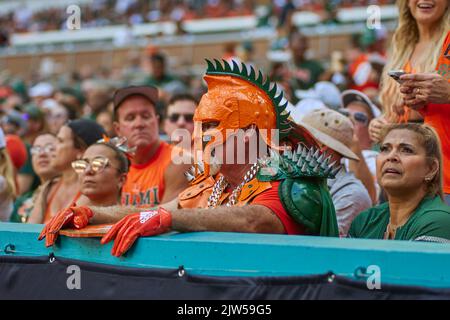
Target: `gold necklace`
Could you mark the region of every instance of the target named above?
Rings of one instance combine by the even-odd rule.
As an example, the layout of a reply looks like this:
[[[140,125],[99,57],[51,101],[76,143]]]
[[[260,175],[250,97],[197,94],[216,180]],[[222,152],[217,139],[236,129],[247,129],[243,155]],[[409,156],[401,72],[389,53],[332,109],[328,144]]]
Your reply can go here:
[[[229,207],[234,206],[237,202],[239,196],[241,192],[243,186],[254,178],[260,167],[260,161],[258,161],[246,172],[242,181],[232,192],[226,205]],[[222,196],[223,192],[229,184],[223,176],[221,176],[218,181],[214,184],[212,192],[208,199],[207,206],[209,208],[214,208],[218,206],[221,195]]]

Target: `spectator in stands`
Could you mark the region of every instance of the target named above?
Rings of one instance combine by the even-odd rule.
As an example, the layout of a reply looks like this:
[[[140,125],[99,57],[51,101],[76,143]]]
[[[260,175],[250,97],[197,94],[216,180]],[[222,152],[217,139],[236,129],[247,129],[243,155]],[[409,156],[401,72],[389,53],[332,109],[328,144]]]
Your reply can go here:
[[[167,72],[166,59],[165,55],[158,52],[154,52],[149,56],[151,70],[151,74],[147,78],[144,83],[145,85],[154,86],[160,90],[159,99],[166,102],[169,100],[169,96],[175,92],[181,92],[185,91],[184,84],[180,82],[177,78]]]
[[[192,136],[194,128],[194,123],[193,119],[194,113],[198,103],[194,97],[189,94],[180,94],[172,97],[167,107],[166,115],[164,121],[164,131],[168,138],[172,143],[176,143],[180,142],[180,136],[178,135],[172,136],[174,132],[178,129],[184,129],[188,131],[191,136]]]
[[[102,111],[106,109],[111,100],[111,88],[106,83],[99,81],[95,81],[93,85],[86,92],[86,104],[84,108],[84,116],[91,120],[95,120],[98,114]]]
[[[36,190],[31,190],[23,194],[15,200],[13,213],[10,220],[12,222],[19,222],[26,223],[29,218],[35,202],[36,196],[43,190],[48,190],[49,182],[59,174],[51,165],[51,159],[55,154],[57,139],[53,134],[45,133],[38,136],[34,141],[31,151],[32,167],[39,180],[39,184]]]
[[[450,80],[448,69],[449,61],[448,57],[450,42],[450,7],[447,0],[437,0],[432,3],[419,3],[403,0],[398,2],[400,15],[398,27],[394,35],[392,44],[393,50],[383,74],[383,88],[381,94],[381,100],[384,110],[384,115],[371,121],[370,132],[373,140],[379,141],[382,128],[388,123],[411,121],[422,119],[436,130],[441,140],[443,154],[444,168],[448,168],[450,164],[450,139],[448,138],[447,127],[450,120],[450,103],[448,97],[448,86],[446,82]],[[404,76],[400,81],[406,81],[400,90],[399,85],[387,75],[387,71],[402,69],[408,73],[419,74],[415,76]],[[444,193],[450,196],[450,170],[444,170]],[[432,70],[436,70],[438,74],[430,75]],[[429,75],[420,75],[427,72]],[[450,199],[446,198],[449,204]]]
[[[315,83],[319,81],[321,75],[324,71],[323,66],[317,61],[306,58],[306,53],[309,48],[309,42],[307,38],[296,29],[292,29],[289,35],[289,46],[292,54],[292,58],[289,66],[290,74],[289,82],[292,90],[303,89],[303,90],[311,88]],[[295,103],[298,101],[290,101]]]
[[[102,138],[105,133],[102,127],[95,122],[87,119],[80,119],[69,122],[60,129],[57,136],[58,141],[56,145],[55,155],[51,160],[51,165],[56,171],[61,173],[61,178],[52,180],[50,184],[48,192],[43,192],[37,197],[36,201],[37,205],[34,207],[30,217],[30,223],[44,223],[48,221],[58,212],[67,207],[73,202],[82,203],[87,203],[87,199],[80,194],[80,186],[76,174],[71,167],[71,163],[82,156],[87,147]]]
[[[17,193],[16,192],[17,190],[15,178],[15,170],[6,147],[6,141],[5,136],[2,129],[0,127],[0,222],[8,221],[11,214],[12,213],[13,203]]]
[[[322,151],[326,151],[330,155],[332,155],[332,161],[339,163],[345,158],[357,161],[365,161],[361,159],[352,151],[353,135],[353,124],[348,118],[336,111],[328,109],[315,110],[304,116],[297,124],[303,127],[310,132],[319,145]],[[372,201],[364,185],[355,177],[353,173],[349,172],[344,167],[337,174],[335,179],[329,179],[328,184],[336,212],[340,236],[345,237],[354,218],[361,212],[372,206]]]
[[[113,124],[114,120],[114,117],[111,111],[108,108],[98,113],[96,118],[96,122],[101,125],[104,129],[108,137],[112,138],[116,136],[116,135]]]
[[[27,152],[25,144],[22,140],[20,136],[12,134],[6,134],[6,147],[8,151],[11,160],[14,166],[15,170],[15,175],[23,167],[27,160]]]
[[[54,92],[54,90],[53,85],[47,82],[40,82],[30,88],[29,93],[29,95],[32,101],[35,105],[40,106],[43,101],[52,97]]]
[[[89,198],[89,205],[96,206],[106,206],[119,205],[121,201],[121,191],[126,180],[129,167],[129,161],[126,155],[113,143],[108,142],[113,140],[108,139],[96,143],[90,146],[85,152],[82,159],[76,160],[72,163],[72,167],[78,175],[80,180],[81,186],[80,190],[82,194]]]
[[[74,110],[69,107],[65,105],[60,104],[56,103],[52,108],[48,109],[47,116],[47,121],[49,129],[49,132],[55,135],[57,134],[63,125],[67,123],[67,121],[76,119],[77,115]]]
[[[55,100],[59,103],[63,105],[70,110],[77,114],[81,114],[86,100],[84,96],[80,90],[74,89],[69,87],[65,87],[58,90],[55,94]]]
[[[366,28],[363,32],[357,39],[357,47],[354,52],[355,56],[351,57],[351,50],[347,51],[352,61],[349,61],[348,71],[351,79],[350,89],[358,90],[366,94],[371,93],[372,97],[378,94],[380,78],[380,69],[382,69],[386,61],[384,45],[387,33],[385,29],[372,29]]]
[[[27,160],[27,154],[25,145],[17,135],[4,135],[3,131],[0,128],[0,221],[9,221],[10,215],[12,214],[13,204],[14,201],[18,195],[17,173]]]
[[[31,153],[30,150],[35,138],[47,131],[47,126],[45,113],[35,105],[31,104],[24,108],[23,118],[25,118],[27,122],[27,130],[24,136],[22,137],[27,150],[27,160],[25,164],[18,173],[18,194],[21,195],[30,191],[34,191],[40,183],[39,178],[33,170]]]
[[[136,152],[133,158],[127,181],[123,189],[123,204],[152,206],[169,201],[177,197],[180,191],[187,187],[187,182],[183,174],[189,167],[185,165],[175,165],[171,160],[172,147],[159,139],[158,126],[159,119],[155,106],[158,100],[158,93],[156,87],[146,86],[133,86],[116,90],[113,101],[114,105],[115,130],[118,136],[126,137],[131,148],[136,147]]]
[[[72,162],[72,167],[78,176],[81,194],[86,198],[85,204],[90,206],[101,207],[109,207],[119,205],[121,201],[121,191],[127,177],[127,173],[129,168],[129,161],[125,153],[124,140],[120,138],[111,139],[105,138],[87,148],[82,158]],[[97,220],[86,207],[76,206],[80,203],[73,202],[70,206],[62,210],[62,213],[54,216],[41,233],[39,240],[46,236],[46,246],[50,246],[54,244],[58,235],[55,231],[70,225],[77,227],[78,219],[85,219],[85,223],[98,224]],[[78,218],[73,218],[75,214]],[[68,218],[67,214],[72,215]]]
[[[278,28],[283,27],[281,28],[285,28],[288,30],[292,25],[292,16],[296,9],[296,8],[292,0],[287,0],[283,6],[280,13],[278,20]]]
[[[22,135],[26,132],[27,124],[21,113],[15,110],[11,110],[7,112],[4,115],[1,119],[0,125],[3,130],[5,134]]]
[[[364,159],[364,162],[348,161],[346,164],[349,171],[354,172],[356,177],[363,182],[372,199],[373,203],[376,203],[380,193],[380,189],[376,182],[376,159],[378,152],[374,150],[374,146],[369,134],[368,126],[371,120],[381,115],[381,112],[375,104],[363,93],[356,90],[347,90],[342,93],[342,108],[340,112],[349,117],[352,121],[354,125],[354,139],[358,142],[353,144],[353,150],[359,157]],[[371,175],[365,175],[367,172],[366,168],[361,168],[361,165],[367,166]]]
[[[388,126],[382,134],[381,151],[377,159],[377,175],[379,183],[387,193],[388,202],[363,212],[354,220],[349,232],[349,237],[360,238],[433,241],[438,242],[448,242],[450,238],[450,207],[443,202],[442,175],[443,165],[439,139],[435,131],[429,126],[420,124],[408,123]]]

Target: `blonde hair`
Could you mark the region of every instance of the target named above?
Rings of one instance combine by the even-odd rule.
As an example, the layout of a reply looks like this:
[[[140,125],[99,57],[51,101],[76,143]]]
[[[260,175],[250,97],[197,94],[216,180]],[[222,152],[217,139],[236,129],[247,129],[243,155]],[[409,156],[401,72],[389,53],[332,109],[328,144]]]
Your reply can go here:
[[[402,129],[409,130],[416,133],[419,139],[420,144],[424,147],[427,159],[429,165],[432,165],[433,160],[437,160],[439,164],[438,172],[434,176],[432,180],[427,182],[427,194],[433,197],[438,196],[444,201],[443,184],[443,163],[441,145],[439,137],[435,130],[430,126],[425,124],[411,123],[403,123],[401,124],[392,124],[385,127],[382,132],[382,137],[381,141],[383,141],[389,132]]]
[[[11,194],[11,195],[14,200],[17,195],[17,192],[14,167],[8,153],[6,148],[2,148],[4,149],[0,149],[0,176],[2,176],[5,178],[7,185],[7,193]]]
[[[397,0],[397,6],[399,10],[399,24],[393,36],[392,43],[389,53],[389,57],[388,62],[385,67],[382,74],[380,100],[383,106],[383,111],[387,119],[391,121],[394,115],[393,108],[396,105],[401,103],[401,96],[399,93],[397,82],[387,75],[388,71],[403,69],[410,58],[419,39],[419,31],[417,23],[412,15],[408,6],[408,0]],[[426,58],[419,62],[415,67],[415,72],[433,72],[436,68],[441,50],[448,32],[450,31],[450,6],[447,6],[446,11],[441,19],[438,29],[435,34],[440,37],[435,45],[429,46],[428,53],[424,55]]]

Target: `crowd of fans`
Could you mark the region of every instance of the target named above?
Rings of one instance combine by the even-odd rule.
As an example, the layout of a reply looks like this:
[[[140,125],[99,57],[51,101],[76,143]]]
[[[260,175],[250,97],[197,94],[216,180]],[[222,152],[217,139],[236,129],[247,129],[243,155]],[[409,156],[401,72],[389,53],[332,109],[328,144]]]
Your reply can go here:
[[[357,1],[341,0],[330,1],[306,0],[283,0],[273,1],[239,0],[228,1],[222,0],[174,0],[160,1],[138,0],[96,0],[88,4],[80,4],[83,28],[89,28],[123,24],[130,25],[162,21],[182,21],[195,19],[255,15],[261,18],[260,24],[268,24],[273,16],[279,24],[284,24],[290,13],[294,11],[305,10],[321,13],[325,18],[339,8],[377,4],[381,5],[394,3],[394,0],[361,0]],[[24,3],[10,12],[0,15],[0,29],[4,36],[15,33],[34,32],[57,30],[65,30],[68,14],[65,7],[46,8],[41,10],[32,10]]]
[[[333,160],[344,165],[343,169],[327,182],[335,210],[340,236],[398,239],[415,239],[423,236],[450,239],[450,210],[444,203],[450,204],[449,139],[445,127],[449,117],[449,8],[444,0],[436,1],[433,17],[423,15],[420,7],[408,7],[408,0],[398,2],[401,14],[398,28],[392,40],[392,54],[386,55],[386,35],[379,31],[369,30],[354,38],[354,45],[345,52],[335,52],[327,65],[307,56],[308,38],[296,29],[289,29],[286,43],[291,54],[289,61],[273,61],[267,77],[284,92],[292,120],[308,131],[322,150],[326,150]],[[140,206],[153,206],[175,200],[188,185],[183,174],[188,167],[170,162],[170,145],[180,142],[173,132],[179,128],[194,132],[194,111],[207,88],[201,79],[176,75],[168,72],[165,53],[155,48],[139,57],[134,56],[129,65],[120,70],[99,70],[89,68],[61,79],[41,76],[26,82],[10,76],[4,77],[0,93],[1,128],[0,133],[0,219],[4,221],[48,223],[43,232],[49,245],[57,239],[57,230],[67,225],[67,207],[71,216],[78,216],[71,226],[79,227],[92,223],[113,223],[133,212]],[[133,1],[97,1],[91,10],[101,10],[102,6],[114,5],[119,17],[149,3]],[[251,56],[251,45],[243,44],[246,54],[229,48],[224,53],[224,60],[254,65]],[[174,4],[183,7],[198,5],[206,11],[213,5],[222,6],[224,2],[181,1]],[[403,69],[409,73],[401,78],[400,84],[387,76],[387,71]],[[204,228],[182,220],[179,231],[193,231]],[[231,4],[244,10],[252,8],[253,3],[235,1]],[[134,148],[131,162],[124,156],[130,151],[128,147]],[[150,66],[149,71],[141,67],[140,58]],[[284,231],[295,230],[284,223]],[[134,130],[135,126],[143,128],[138,135]],[[279,226],[263,230],[280,231]],[[415,228],[402,229],[407,223]],[[429,229],[421,229],[422,221]],[[303,1],[305,7],[313,2]]]

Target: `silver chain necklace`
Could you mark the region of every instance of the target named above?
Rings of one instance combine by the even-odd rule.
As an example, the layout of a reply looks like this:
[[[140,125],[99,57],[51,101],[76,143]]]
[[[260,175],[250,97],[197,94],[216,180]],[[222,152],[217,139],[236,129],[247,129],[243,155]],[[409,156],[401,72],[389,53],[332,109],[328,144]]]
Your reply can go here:
[[[258,161],[245,173],[243,181],[233,190],[226,205],[229,207],[234,206],[237,202],[239,196],[244,185],[253,179],[256,175],[260,167],[259,161]],[[229,183],[225,179],[222,175],[218,181],[214,184],[212,192],[208,199],[208,208],[214,208],[218,206],[219,200],[223,193],[223,192]]]

